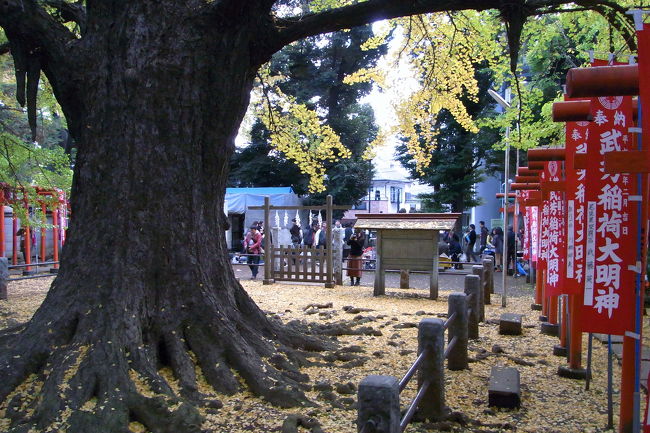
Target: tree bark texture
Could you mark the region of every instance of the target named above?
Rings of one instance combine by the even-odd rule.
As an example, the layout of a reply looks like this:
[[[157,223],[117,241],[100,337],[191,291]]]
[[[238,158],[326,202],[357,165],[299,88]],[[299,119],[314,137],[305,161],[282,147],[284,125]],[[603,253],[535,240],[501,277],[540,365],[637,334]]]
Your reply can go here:
[[[300,387],[307,378],[296,368],[307,362],[305,351],[324,350],[328,344],[268,319],[236,281],[228,261],[224,232],[223,202],[228,162],[257,69],[284,45],[304,37],[392,17],[445,10],[500,8],[505,1],[372,0],[297,19],[274,18],[271,10],[274,0],[186,0],[87,1],[85,11],[79,3],[65,6],[58,20],[47,13],[36,0],[1,0],[0,23],[8,38],[16,67],[17,97],[33,115],[40,71],[46,74],[78,146],[72,197],[72,220],[58,275],[42,305],[29,323],[0,333],[0,414],[11,419],[10,431],[127,432],[129,421],[139,421],[151,432],[199,432],[202,420],[196,405],[219,407],[218,401],[207,401],[196,384],[199,371],[217,392],[231,394],[245,387],[281,407],[307,403]],[[80,34],[71,33],[59,20],[71,20],[79,24]],[[160,372],[163,367],[173,371],[174,387]],[[528,8],[544,7],[543,0]]]

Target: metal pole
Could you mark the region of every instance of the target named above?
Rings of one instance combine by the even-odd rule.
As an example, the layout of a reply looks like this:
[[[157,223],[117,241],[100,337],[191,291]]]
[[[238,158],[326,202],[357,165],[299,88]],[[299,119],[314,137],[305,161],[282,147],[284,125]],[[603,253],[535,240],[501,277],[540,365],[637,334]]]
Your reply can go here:
[[[590,385],[591,373],[592,349],[593,351],[593,334],[589,332],[588,337],[587,362],[586,373],[586,379],[585,390],[589,390]]]
[[[515,247],[513,265],[513,275],[518,275],[517,260],[517,253],[519,249],[519,239],[518,235],[519,225],[519,208],[518,199],[519,191],[515,191],[514,205],[513,222],[513,230],[515,234]],[[515,170],[520,166],[519,165],[519,149],[515,148],[516,161]],[[515,175],[518,173],[515,171]]]
[[[509,151],[510,145],[509,143],[510,129],[509,125],[506,129],[505,165],[504,170],[504,201],[503,224],[503,231],[504,235],[503,244],[502,271],[502,293],[501,306],[505,309],[507,302],[507,290],[506,283],[508,260],[508,235],[507,231],[508,225],[508,194],[509,164]]]
[[[613,429],[613,370],[611,335],[608,335],[608,359],[607,386],[607,400],[608,420],[607,429]]]

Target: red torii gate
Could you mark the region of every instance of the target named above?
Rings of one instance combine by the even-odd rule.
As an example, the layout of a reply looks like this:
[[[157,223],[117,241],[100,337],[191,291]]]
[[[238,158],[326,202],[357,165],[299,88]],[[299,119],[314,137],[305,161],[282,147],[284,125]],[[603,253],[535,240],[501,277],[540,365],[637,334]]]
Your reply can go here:
[[[64,219],[59,214],[62,206],[69,207],[68,201],[60,190],[35,187],[36,194],[40,197],[35,205],[39,205],[45,217],[49,203],[57,203],[56,209],[52,209],[52,223],[53,261],[58,262],[59,258],[59,252],[60,222]],[[30,205],[24,188],[17,188],[5,183],[0,183],[0,204],[4,210],[5,205],[15,205],[22,202],[22,205],[28,210]],[[28,225],[24,225],[24,236],[25,266],[25,273],[31,273],[31,229]],[[18,219],[14,213],[12,218],[13,222],[12,233],[12,264],[16,265],[18,262],[17,251],[18,253]],[[4,257],[6,253],[5,219],[3,210],[3,214],[0,220],[0,257]],[[44,258],[46,254],[46,228],[41,228],[40,258]],[[54,263],[53,267],[54,273],[59,268],[58,263]],[[64,237],[60,241],[64,244]]]

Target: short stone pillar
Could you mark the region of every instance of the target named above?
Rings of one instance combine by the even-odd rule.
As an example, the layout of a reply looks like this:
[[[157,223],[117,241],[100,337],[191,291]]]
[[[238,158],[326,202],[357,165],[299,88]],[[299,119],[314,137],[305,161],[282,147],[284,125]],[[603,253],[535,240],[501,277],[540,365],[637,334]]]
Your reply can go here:
[[[0,260],[0,300],[8,300],[8,293],[7,288],[9,276],[8,263],[8,259],[5,257],[1,257]]]
[[[427,420],[437,421],[443,418],[446,412],[445,402],[444,357],[444,332],[445,334],[444,322],[440,319],[432,319],[428,318],[421,321],[418,327],[418,355],[426,350],[426,355],[418,371],[417,378],[419,390],[427,380],[429,385],[419,405],[415,418],[420,421]]]
[[[364,378],[361,382],[358,389],[357,431],[361,432],[365,430],[380,433],[401,433],[400,420],[401,416],[399,402],[399,383],[397,378],[390,376],[372,375]]]
[[[407,269],[403,269],[401,270],[400,271],[400,289],[409,289],[410,277],[410,271]]]
[[[450,318],[455,314],[453,321],[449,324],[448,331],[448,345],[456,337],[456,341],[454,346],[449,352],[447,365],[450,370],[460,370],[468,368],[468,358],[467,354],[468,338],[468,325],[467,302],[467,296],[463,293],[458,292],[449,294],[448,301],[448,317]]]
[[[339,285],[343,284],[343,275],[342,271],[343,263],[343,245],[344,229],[342,228],[332,227],[332,244],[331,248],[332,254],[332,259],[333,273],[335,284]]]
[[[484,283],[485,287],[484,294],[484,304],[488,305],[491,304],[490,296],[494,291],[494,258],[491,256],[483,259],[484,275]]]
[[[479,286],[480,293],[478,297],[479,303],[479,321],[484,323],[485,319],[485,306],[484,300],[485,302],[484,296],[485,286],[484,281],[485,283],[484,272],[484,266],[480,265],[472,265],[472,274],[479,276],[480,281]]]
[[[521,335],[522,331],[522,315],[513,313],[503,313],[500,318],[499,325],[499,334],[504,335]]]
[[[479,332],[478,328],[480,309],[479,303],[480,289],[480,278],[476,275],[466,275],[464,282],[464,293],[469,297],[471,296],[467,303],[470,310],[471,310],[468,317],[468,337],[471,339],[477,339],[479,336]]]
[[[520,375],[518,370],[512,367],[492,366],[488,387],[488,402],[489,406],[495,406],[501,408],[519,408],[521,404]]]

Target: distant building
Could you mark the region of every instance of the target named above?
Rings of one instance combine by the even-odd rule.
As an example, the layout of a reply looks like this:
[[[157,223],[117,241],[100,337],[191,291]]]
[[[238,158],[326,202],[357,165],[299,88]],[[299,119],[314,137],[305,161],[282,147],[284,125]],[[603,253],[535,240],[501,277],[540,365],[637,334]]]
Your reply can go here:
[[[484,181],[475,185],[476,194],[482,201],[481,205],[469,209],[469,222],[478,225],[478,221],[485,221],[487,227],[491,228],[502,225],[496,222],[502,219],[502,215],[500,210],[502,206],[502,200],[495,197],[502,189],[502,176],[496,176],[486,176]]]
[[[355,220],[357,214],[366,213],[383,213],[414,212],[421,211],[421,200],[417,197],[420,193],[433,191],[432,187],[422,185],[409,178],[407,173],[398,162],[383,160],[377,157],[374,162],[375,166],[375,175],[365,197],[350,210],[345,213],[343,220]]]

